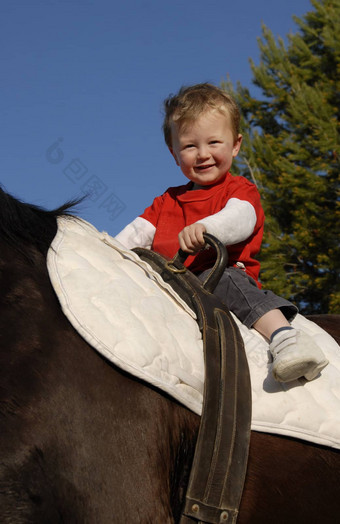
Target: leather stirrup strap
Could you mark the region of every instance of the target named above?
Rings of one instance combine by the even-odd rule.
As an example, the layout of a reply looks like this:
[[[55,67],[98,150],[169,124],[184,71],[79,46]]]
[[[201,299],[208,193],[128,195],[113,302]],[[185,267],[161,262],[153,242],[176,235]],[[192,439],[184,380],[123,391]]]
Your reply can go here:
[[[189,484],[181,524],[188,522],[221,523],[219,522],[232,523],[236,522],[245,479],[250,435],[251,403],[248,367],[238,329],[232,317],[223,310],[214,307],[213,313],[220,346],[220,353],[215,341],[216,333],[209,324],[205,329],[205,363],[206,369],[204,399],[201,422]]]
[[[176,257],[168,263],[159,255],[151,251],[137,248],[134,251],[160,273],[164,280],[171,285],[196,313],[203,338],[205,369],[205,378],[202,415],[184,508],[180,524],[199,523],[236,523],[246,472],[250,435],[251,413],[251,393],[249,371],[242,339],[236,324],[226,306],[214,295],[207,291],[198,278],[184,268]],[[219,241],[210,235],[204,234],[206,241],[222,253],[225,248]],[[208,286],[211,290],[219,279],[208,277],[207,281],[214,284]],[[216,268],[216,263],[213,269],[222,273],[225,267]],[[220,259],[224,265],[227,258],[223,255]]]

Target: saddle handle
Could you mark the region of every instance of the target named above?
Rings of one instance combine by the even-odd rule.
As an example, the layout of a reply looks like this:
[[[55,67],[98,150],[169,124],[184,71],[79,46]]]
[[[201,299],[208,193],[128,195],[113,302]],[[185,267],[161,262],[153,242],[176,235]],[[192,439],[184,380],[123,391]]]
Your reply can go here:
[[[215,249],[217,254],[216,261],[213,267],[202,285],[206,291],[213,293],[217,285],[220,280],[228,262],[228,254],[225,245],[212,235],[208,233],[203,233],[203,236],[206,243]],[[183,267],[184,261],[191,255],[180,248],[176,255],[167,264],[167,268],[174,272],[183,272],[187,269]]]

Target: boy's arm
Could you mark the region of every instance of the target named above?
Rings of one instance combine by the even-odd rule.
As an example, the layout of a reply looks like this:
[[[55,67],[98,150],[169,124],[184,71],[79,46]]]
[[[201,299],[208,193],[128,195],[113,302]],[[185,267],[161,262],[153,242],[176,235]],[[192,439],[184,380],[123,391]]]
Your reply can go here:
[[[200,220],[186,227],[179,233],[178,237],[181,249],[192,254],[200,250],[205,244],[203,233],[207,232],[213,235],[226,245],[232,245],[245,240],[253,233],[257,220],[255,209],[249,202],[235,198],[231,198],[223,209],[217,213]]]
[[[209,216],[196,222],[196,224],[202,224],[206,228],[206,232],[216,236],[220,241],[226,245],[232,245],[243,241],[250,237],[254,230],[257,221],[256,210],[250,202],[236,198],[231,198],[223,209],[217,213]]]
[[[130,249],[137,247],[141,247],[145,248],[150,249],[152,244],[156,229],[155,226],[145,219],[141,217],[138,217],[129,224],[119,233],[114,238],[121,243],[125,248]]]
[[[135,247],[140,247],[148,249],[151,249],[156,230],[155,224],[157,224],[157,220],[163,203],[164,195],[162,195],[155,198],[151,206],[148,207],[144,210],[143,215],[136,218],[121,231],[115,238],[128,249],[132,249]]]

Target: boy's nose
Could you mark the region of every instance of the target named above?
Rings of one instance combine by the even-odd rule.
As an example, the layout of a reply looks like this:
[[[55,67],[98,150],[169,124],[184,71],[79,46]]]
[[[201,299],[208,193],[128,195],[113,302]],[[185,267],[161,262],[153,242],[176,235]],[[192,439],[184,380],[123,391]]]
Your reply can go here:
[[[203,146],[198,149],[198,157],[200,160],[209,158],[210,157],[210,153],[208,147],[204,146]]]

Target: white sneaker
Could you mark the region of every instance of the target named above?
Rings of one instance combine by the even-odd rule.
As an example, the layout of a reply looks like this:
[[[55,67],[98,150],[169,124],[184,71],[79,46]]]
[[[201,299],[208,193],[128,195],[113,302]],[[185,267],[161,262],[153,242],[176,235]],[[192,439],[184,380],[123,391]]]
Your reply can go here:
[[[312,338],[305,333],[294,329],[281,330],[274,336],[272,341],[269,346],[273,359],[272,373],[275,379],[280,382],[289,382],[304,377],[308,380],[312,380],[317,377],[322,369],[327,366],[328,362],[320,348],[314,342]]]

